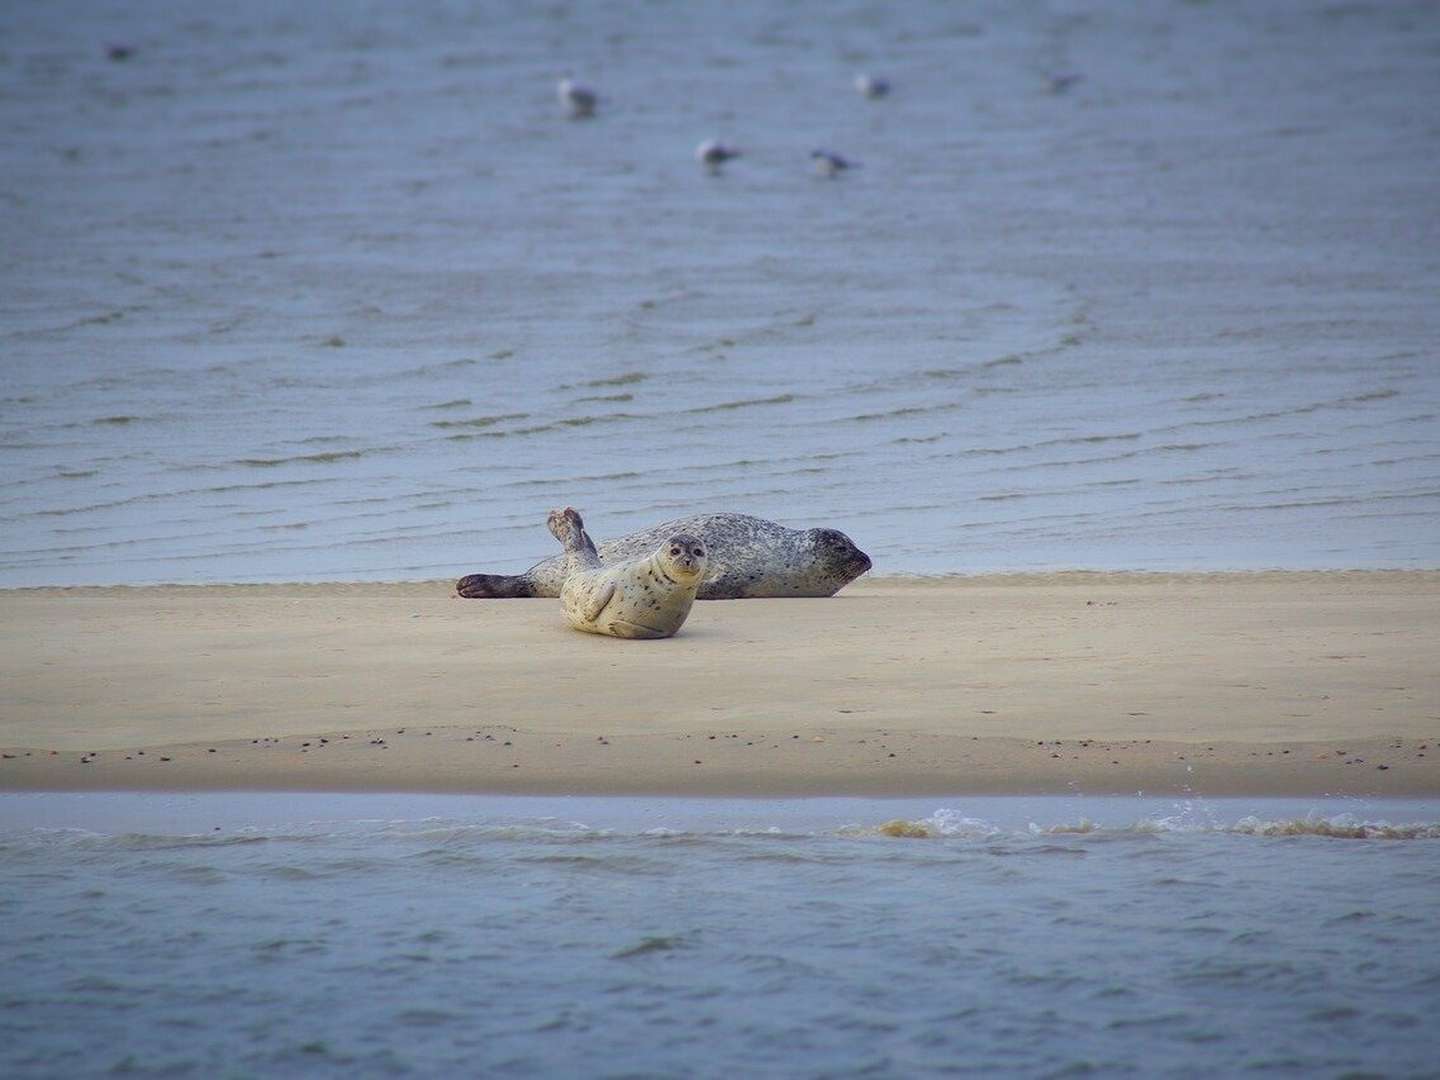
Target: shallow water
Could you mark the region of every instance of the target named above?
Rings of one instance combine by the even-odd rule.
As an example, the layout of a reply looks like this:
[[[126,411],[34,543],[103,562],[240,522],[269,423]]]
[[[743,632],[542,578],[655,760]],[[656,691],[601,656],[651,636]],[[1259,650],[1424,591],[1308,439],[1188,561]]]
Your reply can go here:
[[[4,916],[0,1068],[7,1076],[172,1075],[589,1075],[600,1076],[1085,1074],[1197,1077],[1240,1074],[1434,1076],[1440,974],[1435,899],[1440,881],[1440,804],[1339,801],[1076,799],[721,801],[314,796],[0,796],[0,907]],[[895,837],[899,821],[927,838]]]
[[[0,514],[0,586],[123,582],[434,578],[480,569],[517,570],[552,550],[545,510],[574,503],[602,537],[699,510],[734,510],[848,530],[885,573],[1070,567],[1166,569],[1436,566],[1440,453],[1440,196],[1434,183],[1440,9],[1428,4],[947,5],[701,3],[328,5],[58,2],[0,9]],[[566,66],[601,89],[600,116],[575,123],[560,116],[553,81]],[[710,135],[739,142],[747,153],[716,178],[702,174],[690,152]],[[838,181],[813,176],[806,155],[820,143],[863,163]],[[887,74],[896,92],[870,103],[849,86],[860,68]],[[1049,76],[1082,75],[1065,93],[1047,93]],[[108,44],[133,45],[129,59],[107,60]]]

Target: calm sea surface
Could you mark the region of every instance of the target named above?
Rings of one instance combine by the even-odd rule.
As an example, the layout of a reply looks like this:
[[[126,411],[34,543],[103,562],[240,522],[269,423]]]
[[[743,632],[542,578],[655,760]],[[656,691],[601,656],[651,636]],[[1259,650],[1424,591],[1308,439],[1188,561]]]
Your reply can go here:
[[[522,568],[554,548],[542,522],[550,506],[576,504],[602,537],[700,510],[734,510],[849,531],[884,573],[1054,568],[1414,567],[1440,565],[1440,64],[1440,9],[1429,3],[791,3],[740,2],[213,4],[60,0],[0,7],[0,585],[419,578]],[[553,89],[567,69],[602,94],[595,120],[566,120]],[[691,156],[707,136],[738,143],[745,155],[708,177]],[[808,153],[823,145],[861,163],[835,181],[812,173]],[[888,76],[894,93],[871,102],[851,88],[858,70]]]
[[[971,798],[943,803],[830,800],[797,803],[312,796],[39,796],[1,795],[0,1071],[7,1076],[827,1076],[1004,1075],[1408,1077],[1440,1076],[1435,1016],[1440,1003],[1440,803]],[[896,820],[924,827],[926,838],[891,837],[877,828]]]

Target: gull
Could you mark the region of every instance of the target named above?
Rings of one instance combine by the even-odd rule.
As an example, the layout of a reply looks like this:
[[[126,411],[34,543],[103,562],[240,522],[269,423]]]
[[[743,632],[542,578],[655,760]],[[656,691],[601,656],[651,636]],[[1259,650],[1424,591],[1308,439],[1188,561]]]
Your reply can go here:
[[[735,157],[742,156],[740,150],[714,139],[707,139],[699,144],[695,152],[696,160],[706,167],[711,174],[718,174],[722,165],[728,160]]]
[[[593,89],[575,82],[567,75],[557,83],[557,95],[562,105],[567,108],[572,119],[588,118],[594,116],[599,97]]]
[[[862,73],[856,76],[854,83],[856,90],[864,97],[874,99],[883,97],[889,94],[891,87],[890,82],[885,78]]]
[[[828,178],[835,178],[841,172],[847,169],[858,167],[858,163],[850,161],[839,155],[822,149],[812,151],[811,156],[816,170],[819,174]]]

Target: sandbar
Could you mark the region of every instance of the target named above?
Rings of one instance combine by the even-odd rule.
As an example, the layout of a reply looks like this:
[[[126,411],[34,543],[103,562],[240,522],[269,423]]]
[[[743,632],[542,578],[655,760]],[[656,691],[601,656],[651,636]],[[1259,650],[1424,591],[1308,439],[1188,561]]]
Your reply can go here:
[[[676,638],[628,642],[569,630],[556,600],[467,601],[452,596],[450,583],[169,586],[0,590],[0,790],[293,790],[758,796],[989,794],[1327,795],[1437,797],[1440,781],[1440,571],[1342,571],[1211,574],[1089,573],[862,579],[834,598],[700,602]]]

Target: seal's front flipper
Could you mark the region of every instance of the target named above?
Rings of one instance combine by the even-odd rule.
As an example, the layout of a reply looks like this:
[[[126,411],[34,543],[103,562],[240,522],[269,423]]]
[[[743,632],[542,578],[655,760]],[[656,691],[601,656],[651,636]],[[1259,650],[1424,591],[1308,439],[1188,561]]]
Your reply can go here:
[[[456,593],[463,598],[523,598],[535,596],[533,587],[526,577],[477,573],[465,576],[456,582]]]
[[[610,624],[610,631],[615,637],[634,639],[659,639],[673,636],[676,631],[672,630],[663,630],[630,621],[615,619]]]
[[[606,584],[604,588],[591,597],[584,611],[584,617],[587,622],[594,622],[615,595],[616,585],[613,581]]]

